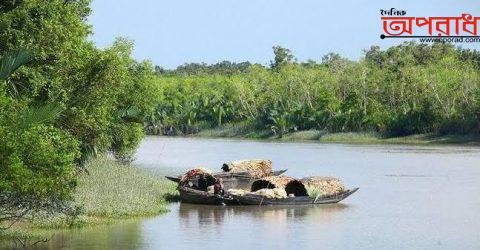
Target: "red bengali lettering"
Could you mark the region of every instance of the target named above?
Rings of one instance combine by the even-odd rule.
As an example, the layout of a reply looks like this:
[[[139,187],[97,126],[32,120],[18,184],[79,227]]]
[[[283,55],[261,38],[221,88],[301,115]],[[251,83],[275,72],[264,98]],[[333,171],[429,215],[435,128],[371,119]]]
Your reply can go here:
[[[427,31],[430,36],[434,35],[437,36],[445,36],[458,35],[467,33],[476,36],[478,35],[478,26],[480,21],[480,17],[475,17],[470,14],[464,13],[459,17],[381,17],[383,24],[383,28],[385,33],[392,36],[399,36],[403,34],[413,34],[413,23],[416,27],[421,28],[427,25]]]
[[[383,23],[383,28],[385,32],[386,33],[393,36],[397,36],[401,35],[405,33],[412,34],[412,23],[414,19],[413,17],[382,17]]]

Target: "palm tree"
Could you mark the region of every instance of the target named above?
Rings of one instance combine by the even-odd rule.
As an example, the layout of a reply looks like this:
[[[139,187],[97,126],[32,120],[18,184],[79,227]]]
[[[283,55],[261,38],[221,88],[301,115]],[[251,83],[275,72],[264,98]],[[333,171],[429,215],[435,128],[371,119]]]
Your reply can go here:
[[[34,197],[18,197],[15,193],[7,192],[2,192],[0,195],[0,232],[8,228],[16,222],[24,217],[29,211],[46,205],[40,202]],[[21,133],[35,125],[54,122],[62,111],[61,106],[55,102],[50,102],[32,106],[30,106],[24,109],[20,109],[20,122],[13,128],[17,133]],[[0,57],[0,85],[5,84],[9,91],[10,97],[14,100],[18,98],[18,92],[15,83],[9,82],[9,77],[20,67],[32,61],[32,58],[29,52],[25,50],[18,50]],[[60,206],[64,204],[54,202],[52,206]],[[11,223],[5,227],[1,224],[7,221]]]
[[[6,81],[11,74],[20,67],[26,64],[32,60],[31,54],[26,50],[19,50],[12,52],[0,57],[0,80],[5,81]]]
[[[33,60],[33,58],[30,52],[24,49],[20,49],[12,52],[0,57],[0,84],[6,84],[8,93],[9,93],[11,98],[16,99],[19,95],[16,84],[8,80],[11,75],[19,68],[27,64]],[[22,113],[22,120],[20,124],[20,128],[27,128],[37,124],[41,124],[54,121],[60,114],[62,110],[61,106],[54,102],[50,102],[30,107]]]

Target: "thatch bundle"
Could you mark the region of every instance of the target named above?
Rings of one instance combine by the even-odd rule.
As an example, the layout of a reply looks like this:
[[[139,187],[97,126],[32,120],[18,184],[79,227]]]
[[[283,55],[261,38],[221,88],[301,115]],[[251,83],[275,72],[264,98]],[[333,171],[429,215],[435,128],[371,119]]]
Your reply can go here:
[[[179,182],[180,187],[181,186],[185,186],[189,184],[189,183],[194,186],[199,186],[199,182],[198,184],[199,179],[203,179],[206,181],[205,185],[208,186],[214,185],[216,180],[214,176],[208,170],[201,168],[197,168],[189,171],[182,176]]]
[[[269,160],[243,160],[239,161],[235,161],[223,164],[221,169],[225,172],[238,173],[242,173],[247,172],[252,176],[258,178],[269,176],[272,169],[272,162]]]
[[[268,176],[253,182],[251,187],[251,191],[254,192],[261,189],[271,189],[278,188],[282,189],[286,191],[287,195],[293,194],[295,196],[308,196],[307,191],[304,185],[299,181],[287,176]]]
[[[243,196],[250,193],[249,191],[241,189],[228,189],[227,192],[229,194],[240,196]]]
[[[288,197],[287,193],[284,189],[280,188],[269,189],[265,188],[266,189],[261,189],[254,192],[252,193],[263,196],[267,198],[276,199],[281,199],[286,198]]]
[[[331,177],[312,176],[314,177],[307,177],[300,180],[306,187],[309,192],[309,195],[313,197],[320,196],[329,195],[333,195],[338,194],[346,190],[344,186],[339,179]]]
[[[239,189],[229,189],[227,192],[230,194],[239,196],[243,196],[247,194],[254,194],[264,196],[264,197],[274,199],[278,199],[287,198],[288,196],[286,192],[283,188],[274,188],[272,189],[264,188],[258,190],[254,192],[250,192],[245,190]]]

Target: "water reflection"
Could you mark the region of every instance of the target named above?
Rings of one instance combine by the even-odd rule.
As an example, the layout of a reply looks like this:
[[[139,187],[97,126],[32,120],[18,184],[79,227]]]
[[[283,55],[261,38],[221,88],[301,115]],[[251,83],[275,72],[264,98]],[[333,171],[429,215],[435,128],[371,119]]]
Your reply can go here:
[[[141,220],[131,220],[106,226],[96,226],[89,228],[70,230],[66,230],[61,232],[57,232],[50,242],[48,242],[48,249],[55,249],[63,248],[68,249],[130,249],[141,248],[143,243],[141,225]]]
[[[204,249],[197,247],[214,243],[220,249],[238,249],[261,248],[270,249],[274,248],[283,249],[307,245],[321,237],[320,231],[324,234],[333,230],[343,230],[341,221],[345,219],[349,210],[355,210],[355,206],[343,204],[308,206],[214,206],[174,203],[171,208],[169,215],[146,220],[143,225],[144,240],[149,244],[148,249]]]
[[[235,217],[249,217],[259,221],[265,221],[263,222],[273,221],[277,223],[292,221],[302,220],[306,219],[320,223],[324,222],[328,222],[335,218],[334,215],[350,207],[344,204],[317,205],[293,206],[211,206],[180,203],[178,213],[182,223],[186,225],[194,223],[203,224],[213,224],[220,225],[230,218]]]

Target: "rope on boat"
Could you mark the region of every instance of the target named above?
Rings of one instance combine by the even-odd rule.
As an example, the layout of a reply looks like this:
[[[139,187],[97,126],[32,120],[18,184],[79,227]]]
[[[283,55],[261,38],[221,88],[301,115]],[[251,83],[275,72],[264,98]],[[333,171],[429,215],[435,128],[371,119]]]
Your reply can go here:
[[[261,206],[263,202],[263,201],[265,198],[263,195],[262,198],[259,204],[259,206]]]

